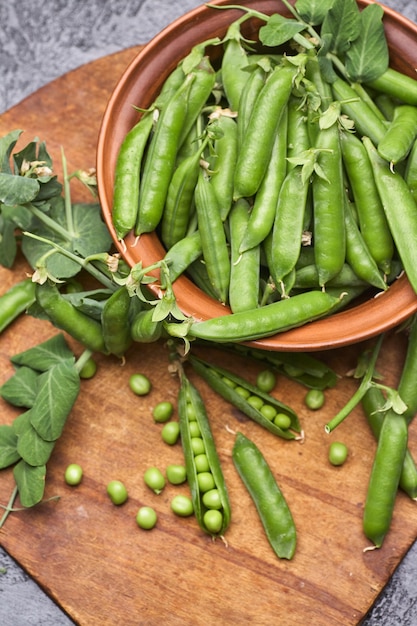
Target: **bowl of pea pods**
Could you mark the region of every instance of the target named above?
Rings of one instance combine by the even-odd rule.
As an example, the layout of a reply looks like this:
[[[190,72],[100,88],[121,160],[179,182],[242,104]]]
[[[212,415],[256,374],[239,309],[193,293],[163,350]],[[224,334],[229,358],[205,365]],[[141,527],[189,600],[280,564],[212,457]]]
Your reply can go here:
[[[400,325],[417,310],[417,76],[417,26],[398,13],[369,0],[331,0],[327,2],[250,0],[240,7],[216,0],[178,18],[143,47],[122,75],[111,96],[102,121],[97,150],[97,180],[103,214],[117,251],[131,268],[148,269],[147,289],[160,300],[169,294],[181,315],[169,308],[164,323],[167,334],[222,343],[244,342],[269,351],[316,351],[357,343]]]

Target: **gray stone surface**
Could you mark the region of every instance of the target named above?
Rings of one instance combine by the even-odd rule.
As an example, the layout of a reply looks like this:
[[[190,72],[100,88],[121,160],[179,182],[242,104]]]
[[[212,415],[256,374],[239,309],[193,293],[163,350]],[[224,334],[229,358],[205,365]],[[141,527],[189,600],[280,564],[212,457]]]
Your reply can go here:
[[[201,3],[195,0],[183,0],[176,2],[169,0],[51,0],[47,2],[11,2],[0,0],[0,113],[13,106],[45,84],[70,70],[100,57],[147,41],[174,19]],[[73,623],[48,597],[14,560],[0,548],[0,626],[68,626]],[[415,626],[417,622],[417,544],[405,557],[363,624],[367,626]],[[395,9],[417,23],[417,0],[386,0],[385,4]]]

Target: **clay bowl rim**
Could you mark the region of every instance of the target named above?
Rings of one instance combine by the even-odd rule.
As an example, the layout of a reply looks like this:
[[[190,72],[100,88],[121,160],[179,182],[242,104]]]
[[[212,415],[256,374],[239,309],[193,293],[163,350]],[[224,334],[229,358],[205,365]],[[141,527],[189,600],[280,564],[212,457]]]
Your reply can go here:
[[[133,104],[145,107],[150,105],[156,93],[151,91],[142,95],[142,101],[138,103],[135,94],[142,79],[150,81],[155,69],[155,50],[159,50],[164,69],[159,76],[159,86],[179,61],[195,43],[213,35],[209,34],[194,36],[192,44],[187,40],[188,35],[208,22],[212,24],[216,15],[216,35],[221,36],[231,21],[241,14],[240,10],[218,11],[201,5],[172,22],[141,49],[122,74],[110,97],[100,127],[97,150],[97,171],[98,191],[104,219],[117,249],[130,267],[141,261],[145,267],[164,257],[165,251],[155,232],[142,235],[138,243],[130,232],[122,242],[118,240],[112,224],[111,215],[114,166],[117,152],[125,134],[138,119]],[[417,311],[417,298],[406,276],[402,275],[391,285],[387,291],[349,308],[291,330],[248,343],[257,348],[274,351],[320,351],[359,343],[396,327]],[[184,314],[199,321],[216,316],[230,313],[230,309],[212,299],[195,285],[186,276],[182,276],[172,285],[178,304]],[[393,45],[399,46],[406,37],[417,41],[417,24],[390,8],[383,5],[390,54]],[[249,0],[244,6],[252,6],[266,13],[277,10],[272,0]],[[392,66],[412,74],[414,64],[394,55],[391,61]],[[372,0],[357,0],[360,8],[373,4]],[[229,4],[228,0],[214,0],[211,4],[220,5]],[[152,288],[155,295],[160,297],[161,291],[156,283]],[[181,47],[185,39],[188,46],[186,51]],[[119,123],[124,116],[125,124]],[[211,10],[214,16],[209,19]]]

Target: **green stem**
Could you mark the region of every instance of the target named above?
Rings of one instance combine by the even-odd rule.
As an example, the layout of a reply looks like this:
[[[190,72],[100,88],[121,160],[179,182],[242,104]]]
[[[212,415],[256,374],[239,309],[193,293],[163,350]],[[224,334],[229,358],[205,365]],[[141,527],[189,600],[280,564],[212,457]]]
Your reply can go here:
[[[79,357],[76,362],[75,365],[76,368],[78,373],[79,373],[92,355],[93,354],[91,350],[86,349]]]
[[[64,197],[65,209],[67,228],[69,232],[73,237],[75,236],[74,225],[71,200],[70,183],[68,175],[67,166],[67,162],[64,153],[63,149],[61,149],[62,163],[63,170],[64,188]]]
[[[340,411],[334,416],[332,420],[325,425],[325,432],[329,434],[341,423],[360,402],[366,393],[373,384],[372,379],[375,372],[375,367],[378,355],[383,341],[384,335],[382,334],[378,339],[371,356],[367,369],[359,387],[350,399]]]
[[[13,510],[13,505],[17,496],[18,492],[18,488],[16,484],[13,490],[10,498],[5,508],[5,511],[3,515],[0,520],[0,529],[3,526],[8,516]]]
[[[45,213],[33,205],[31,205],[30,208],[31,212],[51,230],[56,233],[60,235],[65,241],[71,241],[73,238],[67,230],[54,220]]]

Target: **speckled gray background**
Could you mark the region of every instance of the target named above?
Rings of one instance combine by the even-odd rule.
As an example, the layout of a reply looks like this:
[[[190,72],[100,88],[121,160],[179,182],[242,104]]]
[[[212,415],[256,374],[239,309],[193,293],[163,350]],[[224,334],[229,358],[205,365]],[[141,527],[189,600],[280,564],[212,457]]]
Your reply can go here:
[[[74,68],[105,55],[148,41],[172,20],[200,4],[198,0],[183,0],[176,2],[169,0],[52,0],[46,2],[15,2],[0,0],[0,113],[10,108],[45,84]],[[0,626],[70,626],[73,622],[51,601],[25,572],[0,547]],[[417,626],[417,547],[416,543],[405,557],[388,585],[365,620],[362,626]],[[417,0],[385,0],[385,4],[395,9],[417,23]]]

